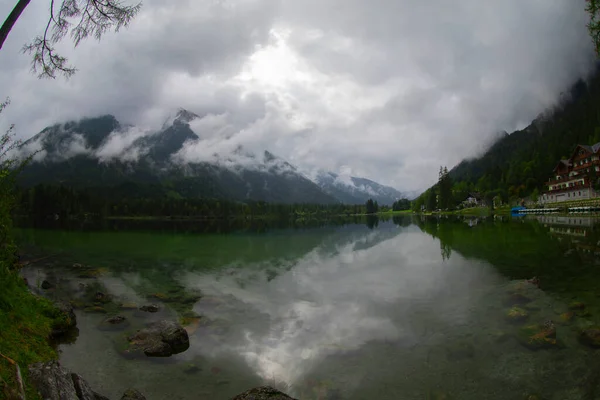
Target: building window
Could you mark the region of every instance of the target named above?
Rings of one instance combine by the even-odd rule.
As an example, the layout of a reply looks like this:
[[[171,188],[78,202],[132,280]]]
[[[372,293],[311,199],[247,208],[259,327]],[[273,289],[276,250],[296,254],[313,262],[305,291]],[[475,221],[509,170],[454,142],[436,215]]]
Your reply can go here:
[[[579,196],[581,196],[581,191],[579,191]]]

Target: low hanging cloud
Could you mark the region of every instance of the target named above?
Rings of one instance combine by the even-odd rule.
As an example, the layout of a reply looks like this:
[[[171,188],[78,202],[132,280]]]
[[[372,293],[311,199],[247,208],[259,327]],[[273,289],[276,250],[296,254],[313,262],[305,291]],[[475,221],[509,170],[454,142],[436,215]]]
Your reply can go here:
[[[101,161],[105,162],[117,159],[125,161],[137,161],[144,151],[140,146],[135,146],[136,141],[143,137],[151,134],[150,132],[136,127],[130,127],[123,131],[115,131],[110,134],[99,149],[94,152],[94,155]]]
[[[322,169],[339,173],[349,166],[354,176],[362,176],[405,190],[422,190],[436,180],[439,164],[451,166],[482,151],[499,132],[518,130],[555,103],[576,79],[587,76],[594,64],[594,53],[586,27],[585,0],[536,1],[494,0],[483,2],[472,0],[417,2],[406,0],[338,0],[291,2],[273,0],[211,1],[174,0],[167,3],[150,0],[128,30],[108,35],[99,43],[89,41],[74,51],[66,42],[60,49],[80,70],[70,81],[39,81],[28,71],[29,59],[18,50],[44,27],[48,4],[30,4],[16,25],[0,53],[0,95],[11,97],[12,103],[2,116],[1,124],[15,123],[20,137],[27,139],[44,127],[61,121],[111,113],[124,123],[156,129],[180,106],[202,116],[194,128],[206,145],[189,144],[179,156],[192,160],[225,159],[240,146],[257,155],[266,149],[304,170]],[[111,158],[130,140],[114,138],[102,155]],[[8,14],[12,4],[0,4],[0,13]]]

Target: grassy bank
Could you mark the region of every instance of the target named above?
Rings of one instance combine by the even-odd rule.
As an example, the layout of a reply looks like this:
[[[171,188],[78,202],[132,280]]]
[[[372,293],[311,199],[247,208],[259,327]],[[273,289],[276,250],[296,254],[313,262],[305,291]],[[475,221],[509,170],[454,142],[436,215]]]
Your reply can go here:
[[[458,210],[448,211],[430,212],[418,213],[421,215],[451,215],[468,216],[481,217],[495,215],[510,215],[511,211],[511,206],[503,206],[501,207],[497,207],[492,210],[488,207],[475,207]]]
[[[391,211],[379,212],[378,211],[377,215],[382,216],[392,216],[409,215],[413,213],[412,210],[393,211],[389,210]]]
[[[32,363],[57,358],[57,353],[49,342],[49,338],[54,320],[58,316],[58,312],[49,301],[35,296],[30,293],[23,280],[16,271],[12,270],[10,261],[5,257],[0,262],[0,354],[13,360],[20,366],[24,379],[27,399],[38,399],[38,395],[28,383],[27,376],[27,366]],[[19,389],[15,368],[5,357],[0,357],[0,397],[9,399],[13,398],[14,391]]]
[[[53,325],[58,322],[60,311],[53,306],[48,300],[37,297],[32,294],[19,274],[15,256],[16,250],[12,237],[12,222],[11,213],[13,204],[12,189],[12,183],[0,159],[0,356],[0,399],[17,399],[20,391],[15,365],[11,361],[17,363],[20,368],[25,388],[25,393],[28,400],[40,398],[28,381],[28,364],[57,358],[57,353],[49,341]]]

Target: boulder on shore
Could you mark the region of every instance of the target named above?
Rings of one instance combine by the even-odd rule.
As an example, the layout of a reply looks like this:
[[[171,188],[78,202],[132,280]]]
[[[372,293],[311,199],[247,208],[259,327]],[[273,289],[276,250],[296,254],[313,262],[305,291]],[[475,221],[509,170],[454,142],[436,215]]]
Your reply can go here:
[[[180,324],[170,321],[159,321],[127,337],[127,348],[123,351],[123,355],[127,357],[134,357],[142,353],[150,357],[167,357],[184,351],[189,348],[189,337],[187,332]]]
[[[65,369],[56,361],[49,361],[51,362],[33,364],[29,366],[29,375],[32,383],[44,400],[108,400],[107,398],[93,391],[87,382],[79,375],[72,373]]]
[[[232,400],[296,400],[282,392],[268,386],[263,386],[261,387],[253,388],[231,399]]]
[[[50,362],[32,364],[28,368],[31,382],[38,392],[43,400],[108,400],[110,399],[95,392],[85,380],[78,374],[72,373],[61,366],[58,361],[48,361]],[[147,400],[138,390],[130,389],[123,394],[121,400]]]

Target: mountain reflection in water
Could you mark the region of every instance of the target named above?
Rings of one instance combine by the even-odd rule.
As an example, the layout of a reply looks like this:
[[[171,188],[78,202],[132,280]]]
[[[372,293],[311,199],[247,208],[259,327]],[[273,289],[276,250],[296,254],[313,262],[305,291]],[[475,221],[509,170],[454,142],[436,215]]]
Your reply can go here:
[[[418,399],[429,398],[492,399],[521,398],[529,393],[556,399],[584,399],[596,390],[595,373],[600,371],[594,352],[578,342],[577,329],[600,318],[597,296],[600,283],[597,261],[599,233],[595,220],[582,217],[535,217],[514,220],[501,218],[473,219],[410,217],[307,229],[267,229],[259,234],[246,231],[215,234],[161,230],[130,231],[19,229],[20,242],[32,252],[59,254],[53,261],[27,267],[24,272],[31,282],[52,279],[65,282],[63,291],[58,288],[50,296],[70,296],[79,283],[98,285],[121,303],[143,304],[150,301],[162,305],[158,316],[133,311],[117,310],[131,319],[133,328],[152,318],[176,318],[185,323],[190,335],[191,349],[172,358],[128,360],[120,356],[115,341],[120,333],[97,330],[98,323],[107,316],[77,310],[80,333],[76,343],[62,346],[61,363],[84,376],[99,391],[113,397],[134,386],[152,398],[194,399],[199,398],[227,399],[251,386],[269,383],[301,399]],[[517,340],[520,325],[555,320],[562,348],[532,351]],[[540,289],[532,287],[526,307],[527,321],[517,324],[507,318],[507,297],[515,281],[535,277],[540,278]],[[586,312],[563,324],[560,319],[574,299],[586,304]],[[102,270],[95,276],[86,277],[72,268],[74,262]],[[197,301],[192,294],[200,292],[202,297]]]

